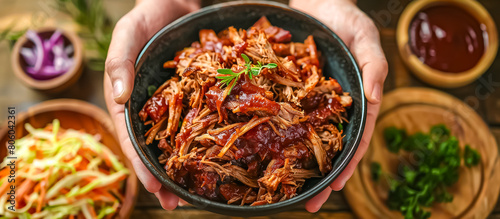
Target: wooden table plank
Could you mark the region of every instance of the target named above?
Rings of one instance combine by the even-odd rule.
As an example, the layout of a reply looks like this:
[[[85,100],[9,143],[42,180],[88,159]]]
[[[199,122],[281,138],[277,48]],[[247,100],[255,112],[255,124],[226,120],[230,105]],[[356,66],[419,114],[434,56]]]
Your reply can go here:
[[[490,127],[491,130],[496,139],[498,146],[500,143],[500,127]],[[500,218],[500,201],[497,201],[497,203],[492,213],[492,217],[494,215],[498,215],[498,218]]]
[[[488,219],[500,219],[500,214],[493,214],[489,216]]]
[[[10,64],[10,52],[7,44],[1,43],[0,48],[0,73],[0,109],[4,109],[8,106],[17,106],[19,110],[24,110],[33,105],[42,101],[54,98],[74,98],[84,100],[105,108],[102,86],[102,72],[94,72],[86,68],[80,81],[72,88],[63,94],[55,95],[47,95],[26,88],[14,77]],[[399,56],[396,45],[395,30],[399,16],[403,9],[411,0],[358,0],[358,6],[374,19],[381,31],[382,43],[388,59],[390,70],[384,89],[387,92],[399,87],[416,86],[429,87],[410,73]],[[500,142],[500,75],[500,56],[497,56],[495,62],[484,76],[484,80],[476,82],[464,87],[455,89],[440,89],[453,95],[469,103],[488,123],[498,142]],[[231,218],[215,214],[188,206],[180,207],[174,211],[166,211],[162,209],[155,196],[147,192],[141,185],[136,206],[131,218],[208,218],[214,219]],[[298,206],[292,211],[259,218],[355,218],[344,198],[343,193],[334,191],[319,213],[313,214],[307,213],[302,206]],[[40,10],[43,1],[33,0],[14,1],[10,0],[0,0],[0,13],[3,17],[16,13],[33,13]],[[130,9],[134,5],[134,0],[106,0],[105,5],[112,18],[116,20]],[[479,0],[490,12],[498,26],[500,22],[500,6],[498,0]],[[500,219],[500,203],[497,204],[490,218]],[[7,115],[0,110],[0,119]]]
[[[241,218],[243,217],[230,217],[217,214],[206,211],[201,211],[186,209],[179,209],[172,211],[166,211],[158,209],[147,209],[143,210],[135,210],[132,214],[131,218],[164,218],[197,219],[203,218],[218,219],[226,219],[230,218],[234,219]],[[288,211],[290,212],[280,213],[272,215],[260,217],[252,217],[255,219],[277,219],[279,218],[296,219],[312,218],[313,219],[331,218],[340,219],[351,219],[356,217],[350,212],[320,212],[313,214],[305,212],[299,211]]]

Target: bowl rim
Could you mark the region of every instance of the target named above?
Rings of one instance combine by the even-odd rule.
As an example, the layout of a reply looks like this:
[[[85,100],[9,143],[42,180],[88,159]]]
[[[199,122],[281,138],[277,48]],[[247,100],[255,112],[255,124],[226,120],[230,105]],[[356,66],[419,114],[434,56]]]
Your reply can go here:
[[[463,86],[468,84],[475,80],[485,73],[495,60],[498,48],[498,35],[495,23],[490,14],[479,2],[469,0],[465,1],[443,0],[422,0],[412,2],[408,5],[401,15],[397,24],[396,37],[398,50],[402,59],[414,74],[422,80],[437,87],[452,88]],[[410,25],[417,13],[424,9],[441,5],[449,5],[461,8],[467,12],[477,20],[481,24],[485,24],[488,35],[488,43],[483,55],[474,67],[466,71],[455,73],[446,72],[434,69],[420,61],[413,53],[409,47],[409,36],[408,31]]]
[[[165,169],[159,169],[152,165],[153,162],[158,162],[157,160],[153,161],[148,158],[143,147],[138,142],[132,125],[131,106],[131,100],[129,99],[124,107],[127,130],[132,143],[141,160],[147,168],[165,187],[178,196],[196,206],[212,212],[228,215],[241,216],[236,214],[243,212],[249,213],[253,216],[264,215],[281,211],[298,203],[304,202],[318,194],[329,186],[340,174],[347,166],[352,159],[361,141],[366,121],[367,107],[366,98],[363,91],[363,85],[361,71],[354,57],[340,37],[325,25],[311,16],[303,12],[280,3],[263,1],[243,1],[239,2],[229,2],[221,3],[206,7],[183,16],[159,30],[145,45],[137,57],[135,64],[135,69],[136,73],[143,60],[145,52],[150,49],[150,46],[164,33],[183,25],[188,22],[205,14],[217,11],[221,8],[237,6],[259,6],[272,7],[281,10],[291,11],[307,18],[316,23],[337,41],[347,56],[348,61],[353,62],[353,70],[357,76],[356,84],[360,85],[362,94],[360,103],[361,117],[361,126],[354,130],[353,138],[353,146],[348,149],[344,149],[342,153],[347,153],[346,159],[340,161],[339,168],[333,170],[324,177],[315,185],[305,192],[300,193],[296,196],[290,199],[280,202],[257,206],[247,206],[231,205],[224,203],[210,200],[190,192],[174,183],[170,178],[164,178],[160,177],[160,173],[165,171]]]
[[[16,42],[12,50],[11,59],[11,63],[15,76],[24,84],[29,87],[37,90],[58,92],[66,88],[77,81],[83,70],[83,44],[79,37],[73,32],[50,26],[31,29],[37,33],[52,32],[59,30],[63,36],[72,44],[74,49],[73,56],[74,64],[68,71],[54,78],[46,80],[37,80],[27,74],[21,65],[21,60],[20,49],[29,41],[24,33]]]
[[[21,122],[28,123],[30,118],[39,114],[55,111],[67,111],[87,116],[100,124],[104,129],[110,133],[117,143],[116,147],[121,151],[123,156],[118,155],[121,161],[126,166],[129,171],[129,176],[123,181],[127,183],[124,189],[124,202],[122,202],[120,208],[117,212],[116,216],[125,218],[129,218],[137,201],[137,195],[139,191],[137,176],[131,161],[125,156],[125,152],[121,148],[120,143],[110,115],[106,111],[95,105],[78,99],[61,98],[59,99],[51,99],[31,106],[26,110],[18,113],[16,108],[16,123]],[[0,124],[5,124],[0,127],[0,140],[8,133],[7,119]],[[129,197],[128,202],[125,202],[127,196]],[[16,136],[17,140],[20,136]]]

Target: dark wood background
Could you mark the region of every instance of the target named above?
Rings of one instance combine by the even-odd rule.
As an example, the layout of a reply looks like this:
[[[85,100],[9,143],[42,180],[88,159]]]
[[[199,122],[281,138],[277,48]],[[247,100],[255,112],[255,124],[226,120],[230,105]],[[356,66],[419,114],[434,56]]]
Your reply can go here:
[[[14,77],[10,63],[10,50],[7,43],[3,42],[0,45],[0,120],[7,116],[6,107],[15,106],[20,110],[25,110],[30,106],[49,99],[58,98],[73,98],[87,101],[105,109],[102,85],[103,72],[85,69],[80,81],[66,92],[56,95],[43,94],[26,88]],[[397,50],[395,35],[395,29],[400,15],[409,0],[358,0],[359,7],[374,19],[381,32],[382,44],[389,63],[389,74],[384,87],[385,93],[400,87],[431,87],[412,75],[402,62]],[[490,69],[479,79],[475,82],[466,86],[454,89],[438,89],[455,96],[468,104],[486,121],[499,143],[500,140],[500,58],[498,56]],[[189,206],[182,206],[173,211],[166,211],[162,209],[154,195],[150,194],[141,186],[137,203],[131,218],[201,218],[222,219],[227,217],[200,210]],[[261,218],[354,218],[355,216],[346,202],[342,192],[333,192],[329,199],[318,213],[312,214],[306,212],[302,206],[297,206],[294,210]],[[43,10],[48,0],[0,0],[0,29],[4,28],[9,20],[28,17]],[[115,21],[133,7],[135,0],[105,0],[105,6],[108,12]],[[500,0],[479,0],[493,17],[499,30],[500,18]],[[48,23],[71,27],[67,18],[61,15],[48,13]],[[490,214],[490,218],[500,218],[500,204]],[[19,19],[20,26],[24,20]]]

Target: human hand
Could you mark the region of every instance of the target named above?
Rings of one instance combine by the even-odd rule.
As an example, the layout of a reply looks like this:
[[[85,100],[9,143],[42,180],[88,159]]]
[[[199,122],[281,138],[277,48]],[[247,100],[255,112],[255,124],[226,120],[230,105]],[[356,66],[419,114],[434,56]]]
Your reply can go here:
[[[362,139],[354,156],[345,169],[330,186],[315,197],[310,200],[306,203],[306,209],[310,212],[314,212],[318,211],[328,198],[332,190],[338,191],[342,189],[347,181],[352,175],[357,165],[364,155],[369,145],[370,140],[372,136],[381,101],[383,89],[383,84],[388,72],[388,65],[384,54],[380,44],[379,32],[371,19],[355,5],[355,1],[351,0],[312,0],[308,1],[294,0],[290,0],[290,6],[299,9],[315,17],[328,26],[340,37],[349,48],[361,69],[362,73],[365,95],[368,100],[368,103],[366,123]]]
[[[135,75],[134,70],[134,64],[140,51],[150,38],[160,29],[177,18],[192,11],[199,9],[199,2],[195,0],[181,1],[183,0],[142,0],[136,7],[118,21],[113,32],[112,39],[105,65],[104,86],[104,93],[107,106],[116,127],[118,138],[124,153],[131,162],[139,179],[148,191],[155,194],[164,209],[170,210],[175,209],[179,201],[178,197],[171,193],[165,188],[161,184],[150,172],[141,161],[133,147],[129,138],[126,128],[124,113],[124,104],[129,98],[131,94]]]

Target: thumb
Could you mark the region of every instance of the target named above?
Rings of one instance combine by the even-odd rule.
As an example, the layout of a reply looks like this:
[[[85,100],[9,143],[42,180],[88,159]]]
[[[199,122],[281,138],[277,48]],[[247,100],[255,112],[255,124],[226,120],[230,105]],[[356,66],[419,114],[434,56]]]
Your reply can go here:
[[[132,91],[134,79],[134,63],[140,50],[147,40],[145,35],[137,34],[143,32],[142,25],[136,19],[138,13],[135,13],[135,9],[118,21],[113,32],[111,43],[105,65],[105,71],[111,80],[113,91],[111,92],[116,103],[123,104],[128,100]]]
[[[388,72],[388,64],[380,44],[380,40],[379,33],[372,21],[367,18],[364,23],[365,28],[358,30],[351,45],[351,49],[361,68],[362,72],[365,95],[370,103],[375,104],[380,103],[382,95],[383,85]]]

